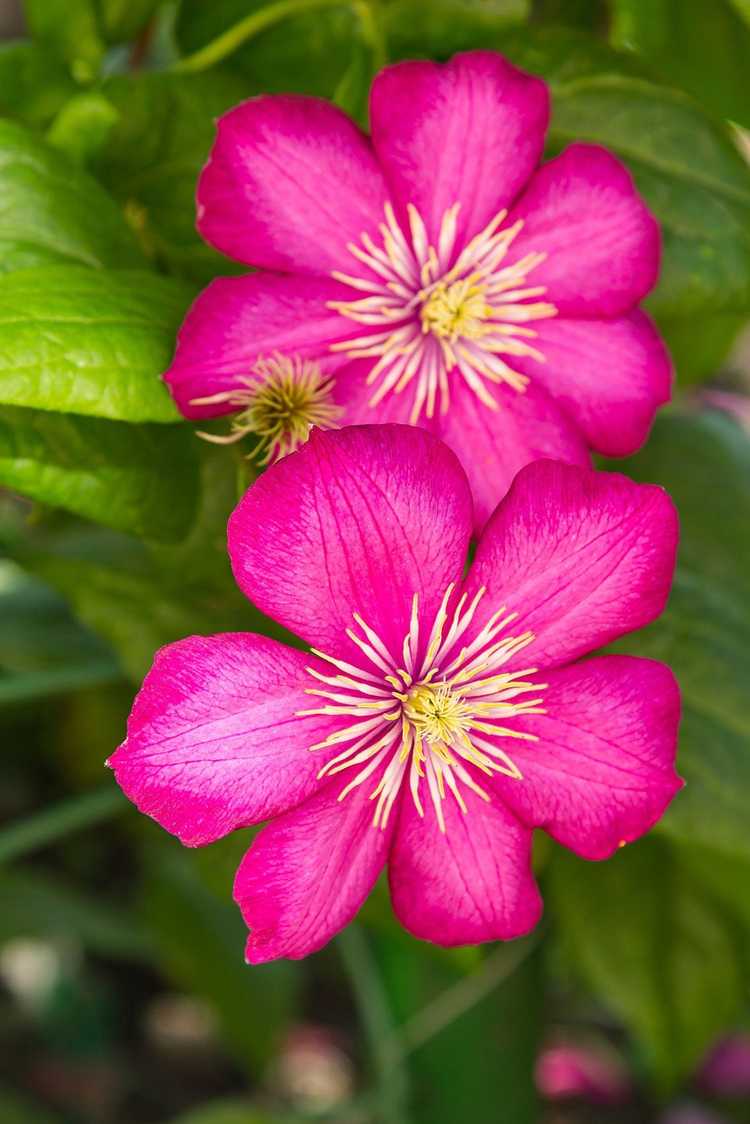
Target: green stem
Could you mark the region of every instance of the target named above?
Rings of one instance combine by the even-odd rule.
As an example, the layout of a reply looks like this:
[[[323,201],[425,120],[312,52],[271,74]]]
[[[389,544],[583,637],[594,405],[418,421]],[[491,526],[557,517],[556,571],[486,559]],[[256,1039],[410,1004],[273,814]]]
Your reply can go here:
[[[45,846],[68,834],[87,828],[124,810],[128,805],[114,783],[102,788],[67,800],[53,807],[16,822],[0,832],[0,863],[5,863]]]
[[[376,1071],[377,1085],[377,1111],[384,1124],[408,1124],[408,1080],[398,1033],[394,1025],[381,981],[372,954],[362,930],[355,924],[350,924],[337,938],[338,949],[350,980],[362,1024]]]
[[[363,37],[370,49],[372,57],[372,69],[377,72],[388,62],[386,41],[380,18],[371,0],[353,0],[353,8],[360,22]]]
[[[480,1002],[515,972],[537,946],[539,937],[535,936],[512,946],[503,945],[486,958],[480,970],[464,977],[433,1000],[403,1023],[397,1030],[400,1051],[405,1056],[419,1048]]]
[[[172,66],[172,71],[193,72],[209,68],[233,53],[244,43],[267,28],[288,18],[321,8],[343,6],[349,6],[352,0],[278,0],[250,14],[194,53],[185,57]]]

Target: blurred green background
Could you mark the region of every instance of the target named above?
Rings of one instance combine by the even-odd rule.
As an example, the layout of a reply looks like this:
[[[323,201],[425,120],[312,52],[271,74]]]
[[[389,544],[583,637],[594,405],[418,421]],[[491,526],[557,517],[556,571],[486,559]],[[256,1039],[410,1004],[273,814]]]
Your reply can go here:
[[[750,1121],[750,369],[750,2],[743,0],[30,0],[0,10],[0,196],[0,940],[0,1124],[285,1124],[314,1120],[371,1124],[698,1124]],[[671,662],[682,682],[685,705],[679,767],[689,784],[652,836],[601,865],[585,864],[540,838],[535,858],[548,909],[538,933],[512,945],[447,952],[413,940],[396,926],[381,886],[350,929],[309,960],[249,968],[243,962],[244,925],[231,901],[232,875],[252,833],[190,852],[132,810],[102,765],[121,738],[133,694],[157,646],[189,633],[270,627],[233,587],[224,548],[225,520],[250,477],[243,454],[200,445],[159,384],[185,307],[207,279],[237,268],[201,243],[194,230],[194,187],[220,112],[257,91],[300,91],[330,97],[365,124],[370,77],[385,61],[417,56],[441,58],[470,47],[494,47],[549,82],[554,100],[549,152],[579,138],[605,144],[626,162],[664,229],[664,273],[648,304],[674,352],[678,393],[642,452],[619,469],[670,488],[680,508],[683,536],[674,594],[663,620],[621,646]]]

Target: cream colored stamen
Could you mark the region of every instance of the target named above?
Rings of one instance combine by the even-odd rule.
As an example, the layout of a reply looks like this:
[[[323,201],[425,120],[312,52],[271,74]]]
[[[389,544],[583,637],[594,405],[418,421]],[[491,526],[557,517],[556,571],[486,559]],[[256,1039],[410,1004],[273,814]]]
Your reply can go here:
[[[199,436],[214,444],[232,444],[251,434],[257,438],[257,444],[250,455],[258,459],[261,464],[268,464],[292,452],[307,440],[311,427],[336,428],[342,410],[332,402],[333,379],[323,375],[317,363],[296,356],[290,357],[275,351],[267,360],[259,356],[251,375],[238,378],[239,385],[227,391],[191,401],[191,405],[225,404],[237,410],[229,434],[219,435],[199,431]]]
[[[455,587],[447,589],[428,635],[421,635],[417,595],[413,599],[410,626],[399,653],[392,653],[374,630],[357,614],[348,635],[361,653],[362,667],[314,651],[332,669],[330,674],[312,667],[306,669],[316,682],[307,692],[327,701],[299,714],[341,717],[342,725],[311,750],[339,748],[318,773],[320,777],[355,769],[353,779],[340,791],[339,800],[372,777],[371,800],[375,801],[373,824],[384,829],[402,785],[407,783],[418,814],[424,816],[422,797],[425,785],[441,831],[446,831],[442,804],[449,792],[464,813],[467,808],[461,789],[468,789],[487,802],[491,795],[477,782],[476,774],[501,773],[521,781],[521,771],[499,743],[509,738],[535,742],[536,736],[507,723],[521,716],[544,713],[541,693],[546,686],[526,677],[535,675],[534,667],[507,673],[502,666],[534,638],[529,631],[511,637],[505,631],[517,614],[498,609],[468,643],[462,643],[486,590],[480,589],[470,603],[464,593],[450,614],[448,608]]]
[[[529,286],[526,279],[547,255],[533,251],[508,266],[506,257],[524,222],[503,227],[508,212],[502,211],[461,250],[456,247],[459,204],[452,205],[443,216],[436,246],[430,244],[423,220],[414,206],[408,206],[409,236],[404,233],[390,204],[385,205],[385,221],[379,225],[381,245],[364,233],[359,244],[348,244],[349,252],[368,272],[364,274],[334,272],[333,277],[363,294],[354,300],[329,302],[329,306],[368,329],[363,335],[331,345],[351,358],[368,358],[374,361],[367,382],[376,387],[369,404],[374,407],[389,393],[400,394],[408,387],[414,392],[410,420],[416,424],[423,412],[429,418],[450,408],[451,380],[459,376],[490,410],[499,408],[491,384],[505,384],[522,393],[529,379],[513,366],[514,357],[528,357],[544,363],[544,355],[530,341],[538,334],[527,324],[556,315],[555,305],[543,300],[544,286]]]

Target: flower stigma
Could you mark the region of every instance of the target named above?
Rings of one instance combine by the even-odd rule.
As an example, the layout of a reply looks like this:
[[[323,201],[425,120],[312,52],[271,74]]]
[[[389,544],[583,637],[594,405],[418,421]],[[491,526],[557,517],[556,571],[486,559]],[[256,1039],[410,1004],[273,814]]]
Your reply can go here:
[[[211,396],[190,400],[193,406],[226,404],[237,411],[228,434],[218,435],[199,431],[199,436],[212,443],[225,445],[235,443],[251,433],[257,438],[256,446],[249,455],[265,466],[294,451],[307,440],[312,427],[336,428],[342,410],[332,402],[333,377],[323,375],[317,362],[296,356],[291,357],[275,352],[268,358],[258,357],[250,376],[240,376],[238,386]]]
[[[348,243],[348,251],[367,271],[363,276],[334,271],[332,277],[363,294],[358,299],[328,302],[344,316],[366,326],[365,334],[330,345],[333,351],[344,352],[348,358],[371,358],[375,361],[367,381],[375,388],[368,405],[375,407],[388,393],[399,394],[409,386],[414,394],[409,422],[416,424],[424,411],[427,419],[450,408],[451,377],[459,376],[484,405],[495,411],[499,405],[489,386],[503,384],[523,393],[529,377],[514,368],[513,357],[529,357],[544,363],[544,355],[532,342],[537,334],[528,324],[557,314],[556,306],[540,299],[547,289],[526,283],[529,275],[546,257],[545,252],[530,252],[508,265],[505,260],[524,220],[503,227],[508,211],[499,211],[488,225],[461,249],[456,247],[458,202],[444,212],[435,246],[430,243],[422,216],[412,204],[407,205],[409,232],[403,230],[390,203],[385,204],[385,221],[379,224],[380,243],[364,232],[359,244]]]
[[[530,631],[508,636],[507,627],[518,615],[501,606],[469,642],[464,639],[486,590],[482,587],[469,603],[467,593],[462,594],[451,614],[448,607],[455,588],[453,583],[447,589],[428,635],[421,636],[418,595],[414,594],[409,628],[400,652],[395,655],[357,612],[353,614],[355,626],[346,632],[363,657],[356,665],[312,649],[328,668],[306,668],[317,684],[305,690],[325,700],[323,704],[297,714],[335,716],[343,723],[323,741],[309,747],[313,752],[339,745],[340,749],[320,770],[319,779],[352,769],[355,774],[339,793],[339,800],[372,777],[369,799],[375,801],[373,825],[384,829],[402,786],[407,784],[417,812],[423,817],[425,791],[433,807],[441,833],[446,830],[443,802],[450,795],[465,814],[468,809],[461,789],[469,789],[487,802],[492,797],[478,782],[477,775],[501,774],[522,781],[522,774],[501,743],[514,739],[537,741],[535,735],[506,724],[506,720],[544,712],[541,693],[547,685],[533,680],[537,668],[506,671],[504,665],[535,638]]]

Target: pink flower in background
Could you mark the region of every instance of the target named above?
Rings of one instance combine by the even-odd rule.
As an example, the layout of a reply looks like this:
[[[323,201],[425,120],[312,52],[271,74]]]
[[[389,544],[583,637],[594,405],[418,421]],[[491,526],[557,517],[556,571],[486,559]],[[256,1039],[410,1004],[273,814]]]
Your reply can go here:
[[[270,355],[288,368],[303,360],[317,371],[315,406],[332,405],[341,423],[399,421],[422,425],[442,436],[458,455],[471,481],[478,523],[483,523],[522,465],[544,456],[586,465],[590,447],[613,457],[632,453],[646,437],[655,411],[670,395],[670,363],[649,318],[636,307],[657,281],[659,231],[622,164],[598,145],[576,144],[539,167],[548,120],[547,86],[490,51],[458,55],[446,64],[408,61],[385,69],[375,78],[370,98],[371,140],[337,108],[319,99],[289,96],[257,96],[226,114],[198,188],[198,227],[214,247],[262,272],[214,281],[193,305],[181,331],[175,358],[165,377],[182,413],[193,419],[235,413],[235,436],[252,429]],[[304,434],[314,422],[308,394],[299,391],[285,409]]]
[[[269,819],[236,874],[235,895],[251,931],[246,955],[251,962],[306,955],[320,947],[353,918],[387,862],[394,909],[405,928],[444,946],[517,937],[536,925],[542,904],[531,870],[531,829],[539,827],[586,859],[603,859],[653,826],[681,785],[673,767],[680,700],[671,670],[658,662],[624,656],[579,657],[654,619],[664,607],[673,571],[678,526],[671,501],[662,490],[620,477],[545,461],[524,468],[486,526],[472,565],[463,577],[474,517],[468,482],[454,454],[425,430],[388,425],[319,432],[297,452],[272,465],[248,491],[229,521],[229,550],[237,583],[259,608],[311,645],[309,654],[253,634],[192,637],[161,649],[134,705],[125,742],[110,759],[120,785],[138,807],[190,846],[208,843],[237,828]]]
[[[698,1082],[702,1090],[720,1097],[733,1098],[750,1097],[750,1033],[738,1033],[727,1036],[718,1042],[703,1063],[698,1076]]]
[[[633,1091],[631,1079],[624,1065],[616,1053],[600,1046],[596,1047],[565,1042],[561,1042],[544,1048],[538,1057],[535,1069],[535,1080],[538,1091],[548,1100],[580,1099],[590,1103],[605,1105],[616,1105],[626,1103]]]

